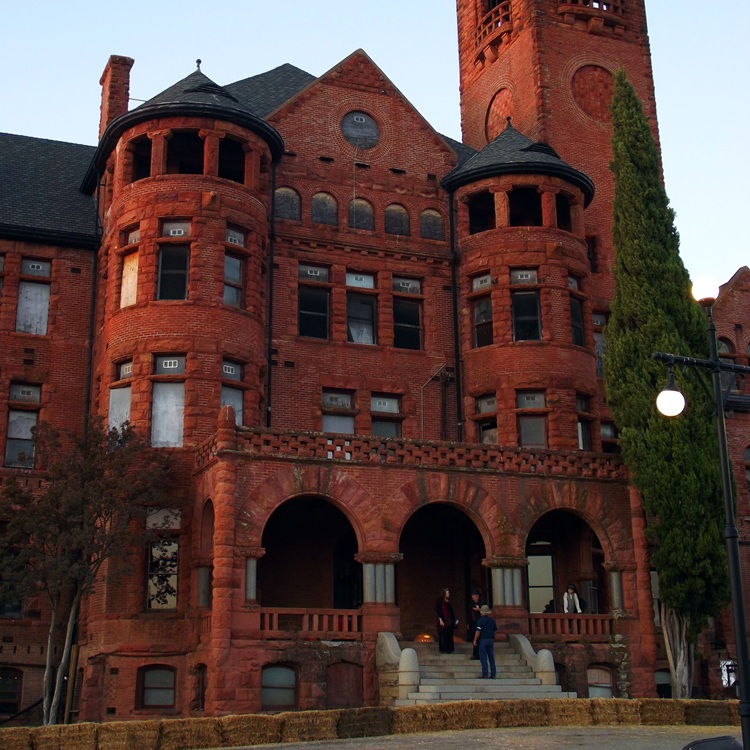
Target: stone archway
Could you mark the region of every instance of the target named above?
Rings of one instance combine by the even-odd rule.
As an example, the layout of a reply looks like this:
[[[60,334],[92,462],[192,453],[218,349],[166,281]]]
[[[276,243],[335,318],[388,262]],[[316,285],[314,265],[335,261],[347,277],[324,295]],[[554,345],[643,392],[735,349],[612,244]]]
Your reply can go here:
[[[486,568],[481,565],[486,555],[484,541],[472,519],[458,507],[445,503],[431,503],[417,510],[405,524],[399,542],[399,550],[404,556],[397,569],[397,601],[400,611],[401,631],[405,639],[412,640],[419,634],[426,633],[435,636],[436,624],[435,605],[442,587],[450,588],[455,613],[460,622],[455,634],[457,638],[465,638],[466,610],[472,587],[479,587],[484,601],[489,600],[490,588]]]

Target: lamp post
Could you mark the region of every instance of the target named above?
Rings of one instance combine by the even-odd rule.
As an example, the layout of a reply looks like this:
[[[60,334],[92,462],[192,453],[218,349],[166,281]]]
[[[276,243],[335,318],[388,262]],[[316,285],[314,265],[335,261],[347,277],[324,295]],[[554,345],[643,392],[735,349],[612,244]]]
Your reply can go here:
[[[664,416],[675,417],[681,413],[685,405],[685,398],[675,386],[672,365],[679,365],[686,368],[707,370],[711,374],[714,402],[714,413],[720,454],[722,486],[726,524],[724,534],[727,549],[737,667],[737,680],[739,691],[739,710],[744,750],[750,750],[750,663],[748,659],[748,650],[739,549],[739,535],[736,527],[730,465],[727,442],[721,372],[731,372],[745,375],[750,374],[750,367],[721,362],[718,352],[717,334],[712,312],[712,307],[718,295],[718,286],[703,287],[697,282],[693,286],[693,295],[703,308],[707,319],[707,331],[709,347],[709,359],[700,359],[656,352],[653,357],[670,365],[669,383],[657,398],[657,408]]]

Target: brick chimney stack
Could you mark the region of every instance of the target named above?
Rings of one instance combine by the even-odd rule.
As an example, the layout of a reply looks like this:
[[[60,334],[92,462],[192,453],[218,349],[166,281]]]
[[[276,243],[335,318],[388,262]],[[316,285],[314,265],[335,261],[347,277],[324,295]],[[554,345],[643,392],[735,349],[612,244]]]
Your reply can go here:
[[[128,111],[130,71],[134,63],[133,58],[115,55],[111,55],[100,80],[102,88],[102,95],[99,134],[100,139],[109,122]]]

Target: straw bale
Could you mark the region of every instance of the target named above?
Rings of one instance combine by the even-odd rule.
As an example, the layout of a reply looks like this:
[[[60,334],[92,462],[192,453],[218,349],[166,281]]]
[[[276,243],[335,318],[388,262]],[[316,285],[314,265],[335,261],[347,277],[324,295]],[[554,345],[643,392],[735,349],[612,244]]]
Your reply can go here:
[[[391,730],[391,712],[389,708],[383,707],[364,707],[361,708],[342,710],[338,723],[337,729],[339,739],[350,738],[389,735]]]
[[[341,710],[308,710],[297,712],[286,712],[278,715],[283,719],[281,734],[281,742],[301,742],[338,739],[337,726]]]
[[[687,700],[685,703],[685,723],[689,725],[716,726],[723,726],[733,724],[732,702],[726,701],[696,700]]]
[[[159,735],[159,720],[143,720],[141,721],[128,721],[106,722],[99,725],[97,735],[97,750],[157,750]]]
[[[496,727],[504,727],[550,726],[547,711],[547,705],[550,701],[535,699],[533,700],[510,700],[497,702],[496,719]]]
[[[641,723],[644,725],[685,725],[685,702],[679,700],[652,698],[639,699],[641,715]]]
[[[547,708],[548,721],[550,726],[586,726],[593,724],[593,719],[591,705],[589,699],[555,699],[549,701]]]
[[[221,717],[217,720],[226,746],[252,745],[277,743],[281,741],[281,731],[284,720],[277,715],[250,715],[233,715]]]
[[[640,725],[640,706],[638,701],[626,699],[604,698],[590,699],[593,723],[599,725]]]
[[[446,714],[442,704],[435,705],[420,705],[397,707],[392,710],[392,734],[403,734],[438,731],[444,730],[446,725]]]
[[[5,750],[31,750],[31,736],[29,727],[11,727],[9,728],[0,728],[0,746]]]
[[[98,725],[93,723],[81,723],[63,726],[61,734],[61,744],[62,750],[96,750],[97,746],[97,737]]]
[[[53,726],[43,726],[32,729],[32,739],[34,750],[61,750],[61,725],[55,725]]]
[[[496,728],[496,714],[498,701],[485,701],[476,700],[470,701],[455,702],[442,704],[444,711],[444,728],[448,730],[458,730],[492,728]]]
[[[216,719],[210,718],[182,718],[164,720],[160,721],[160,737],[159,750],[191,750],[197,748],[218,747],[223,744],[219,725]]]

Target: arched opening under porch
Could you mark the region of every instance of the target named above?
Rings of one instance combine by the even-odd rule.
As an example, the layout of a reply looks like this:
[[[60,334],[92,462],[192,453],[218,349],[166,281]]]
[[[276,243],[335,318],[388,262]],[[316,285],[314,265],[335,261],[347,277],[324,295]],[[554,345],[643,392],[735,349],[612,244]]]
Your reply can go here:
[[[258,562],[257,585],[257,600],[263,611],[274,611],[274,630],[319,629],[325,631],[356,628],[356,623],[351,622],[352,612],[362,607],[362,565],[353,558],[357,552],[357,538],[349,519],[327,499],[316,496],[303,496],[288,501],[275,510],[263,531],[262,544],[266,554]],[[349,615],[326,615],[331,610],[341,610]],[[319,628],[314,627],[312,618],[319,618]],[[306,627],[302,628],[300,618],[305,621]]]
[[[527,598],[532,635],[560,634],[574,638],[584,635],[608,635],[610,628],[610,613],[618,602],[613,602],[609,576],[605,567],[605,552],[597,534],[584,519],[572,512],[558,509],[549,512],[540,517],[530,530],[526,544],[527,569],[526,574]],[[572,583],[581,612],[571,602],[567,612],[572,618],[565,617],[564,594]]]
[[[449,587],[455,615],[460,621],[455,633],[456,640],[465,638],[468,606],[472,589],[479,589],[482,602],[489,602],[491,591],[488,570],[481,564],[486,555],[485,544],[479,531],[471,518],[459,509],[446,503],[434,503],[418,509],[406,523],[400,537],[399,551],[403,554],[403,561],[397,566],[396,595],[400,613],[401,632],[405,640],[412,640],[423,634],[428,634],[434,639],[436,635],[436,604],[442,588]]]

